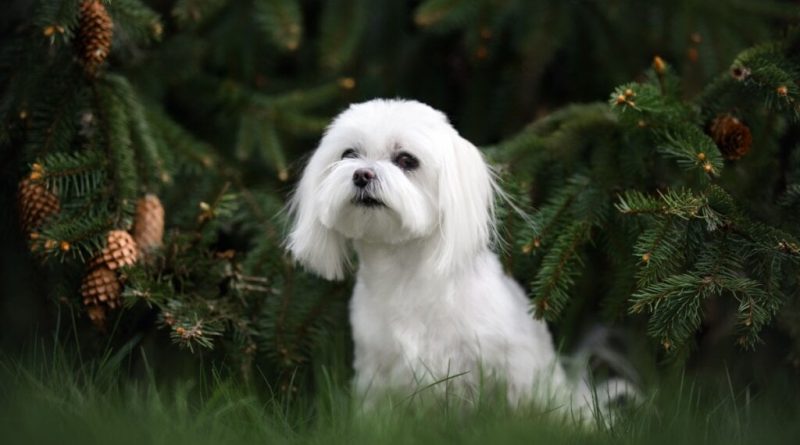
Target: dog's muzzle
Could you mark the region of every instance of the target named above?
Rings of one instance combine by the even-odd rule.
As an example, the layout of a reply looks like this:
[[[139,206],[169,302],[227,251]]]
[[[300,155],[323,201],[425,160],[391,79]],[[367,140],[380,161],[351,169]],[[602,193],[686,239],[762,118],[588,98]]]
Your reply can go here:
[[[359,168],[354,172],[352,180],[355,186],[361,189],[365,188],[375,179],[376,175],[373,169],[367,168]]]
[[[373,197],[368,190],[369,186],[376,180],[376,175],[373,169],[367,168],[360,168],[354,171],[352,179],[353,183],[357,188],[356,194],[352,200],[352,203],[358,206],[369,207],[377,207],[386,206],[383,202]]]
[[[358,206],[367,207],[385,207],[385,204],[381,201],[377,199],[370,196],[358,196],[353,198],[352,203]]]

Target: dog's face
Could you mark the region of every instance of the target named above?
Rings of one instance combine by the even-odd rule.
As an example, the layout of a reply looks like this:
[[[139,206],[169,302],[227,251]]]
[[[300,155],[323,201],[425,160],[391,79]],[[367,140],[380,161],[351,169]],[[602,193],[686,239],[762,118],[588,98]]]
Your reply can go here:
[[[342,277],[346,260],[346,240],[352,240],[391,245],[420,239],[435,243],[433,265],[444,271],[459,262],[459,255],[469,254],[488,243],[492,221],[492,194],[494,186],[491,175],[478,150],[458,135],[441,112],[419,102],[394,100],[375,100],[351,106],[333,121],[305,169],[292,203],[294,226],[289,237],[289,247],[297,259],[324,277],[331,279]]]
[[[443,144],[442,126],[447,125],[444,116],[432,109],[421,104],[368,102],[354,106],[340,115],[329,128],[305,175],[312,174],[322,179],[316,189],[320,223],[349,239],[394,244],[429,235],[437,223],[437,174],[442,161],[432,148]],[[312,171],[312,165],[323,169]]]

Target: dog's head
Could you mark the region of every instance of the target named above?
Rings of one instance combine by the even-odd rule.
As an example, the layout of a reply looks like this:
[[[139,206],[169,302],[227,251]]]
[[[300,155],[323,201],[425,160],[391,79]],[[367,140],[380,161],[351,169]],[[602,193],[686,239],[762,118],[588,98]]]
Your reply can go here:
[[[477,148],[458,134],[444,114],[422,103],[402,100],[373,100],[351,106],[334,119],[307,165],[290,205],[294,223],[288,239],[288,247],[296,259],[325,278],[338,279],[343,277],[347,259],[347,240],[394,245],[416,240],[433,243],[433,256],[419,261],[430,261],[437,271],[447,272],[457,267],[489,243],[493,227],[493,197],[495,186],[491,173]]]

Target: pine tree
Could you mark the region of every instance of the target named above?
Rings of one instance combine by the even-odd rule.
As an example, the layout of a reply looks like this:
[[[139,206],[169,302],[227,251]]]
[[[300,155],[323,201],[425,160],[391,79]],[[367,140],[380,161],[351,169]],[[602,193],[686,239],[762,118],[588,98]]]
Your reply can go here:
[[[734,342],[747,349],[758,344],[762,330],[783,314],[793,314],[800,258],[792,208],[785,206],[793,197],[795,162],[780,166],[774,158],[793,148],[766,141],[798,123],[796,79],[800,68],[799,33],[794,29],[778,41],[749,48],[735,58],[729,71],[720,75],[695,96],[686,98],[674,69],[657,56],[643,81],[616,87],[607,105],[597,104],[574,106],[540,120],[518,135],[490,148],[490,153],[509,170],[511,177],[552,191],[535,213],[532,227],[521,226],[515,237],[535,277],[530,285],[536,314],[554,320],[574,301],[577,277],[587,275],[586,257],[600,255],[609,258],[607,274],[614,277],[603,304],[617,316],[647,314],[647,332],[673,357],[686,357],[704,320],[703,314],[711,299],[730,301]],[[751,153],[751,127],[763,141]],[[580,173],[553,180],[551,172],[575,171]],[[752,172],[770,166],[762,175]]]
[[[290,392],[302,384],[297,372],[312,368],[315,351],[336,331],[346,332],[346,302],[352,283],[325,283],[296,268],[283,250],[285,198],[329,119],[348,102],[398,94],[423,100],[446,111],[463,134],[485,148],[517,206],[532,213],[526,218],[507,206],[499,208],[505,265],[530,291],[533,315],[551,319],[568,339],[599,309],[612,321],[649,334],[669,357],[686,357],[707,325],[721,328],[732,342],[751,349],[768,328],[789,336],[795,357],[800,357],[797,289],[800,158],[791,139],[797,134],[800,65],[797,30],[774,36],[774,30],[797,21],[798,7],[779,1],[669,2],[570,3],[541,1],[428,0],[420,2],[257,0],[240,1],[40,0],[33,4],[14,0],[0,22],[0,138],[5,208],[18,209],[3,225],[10,238],[24,240],[39,272],[46,274],[52,307],[75,312],[86,343],[123,331],[122,343],[152,330],[195,355],[228,360],[249,379],[257,368],[274,387]],[[721,306],[730,322],[708,320],[710,305]],[[611,85],[635,78],[615,89],[607,102],[573,103],[607,95]]]
[[[313,113],[343,99],[355,86],[354,79],[335,75],[315,84],[300,82],[290,89],[286,81],[270,75],[281,53],[296,51],[302,35],[298,2],[260,1],[234,5],[223,2],[177,2],[164,14],[137,0],[39,1],[2,47],[3,125],[0,140],[4,147],[24,147],[15,170],[25,176],[19,183],[20,229],[25,230],[31,252],[59,284],[51,289],[55,301],[69,306],[106,336],[114,325],[133,326],[154,318],[176,344],[195,352],[214,349],[241,362],[246,377],[253,371],[257,359],[268,364],[261,367],[287,379],[305,361],[321,330],[342,300],[331,297],[333,290],[296,271],[282,249],[281,192],[292,175],[286,148],[294,140],[309,142],[320,134],[327,120]],[[226,41],[216,48],[207,48],[208,35],[201,30],[209,20],[217,21],[211,33],[232,33],[242,15],[247,15],[248,34],[268,37],[250,42]],[[220,127],[193,128],[189,116],[169,108],[191,104],[193,115],[211,117]],[[259,176],[271,172],[261,190],[251,189],[246,176]],[[214,133],[235,135],[230,139],[216,139]],[[230,50],[234,61],[219,58]],[[197,87],[207,93],[196,98]]]

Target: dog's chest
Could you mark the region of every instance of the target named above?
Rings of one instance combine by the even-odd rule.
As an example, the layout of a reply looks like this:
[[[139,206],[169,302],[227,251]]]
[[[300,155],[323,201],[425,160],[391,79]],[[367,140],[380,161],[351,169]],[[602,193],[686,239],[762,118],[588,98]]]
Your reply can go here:
[[[402,286],[368,287],[361,282],[355,288],[351,309],[351,317],[356,345],[356,353],[368,362],[380,363],[385,367],[426,367],[437,373],[446,372],[449,366],[466,366],[467,362],[473,362],[477,355],[478,341],[475,323],[462,305],[458,305],[452,297],[454,289],[441,285],[416,286],[408,283]]]

